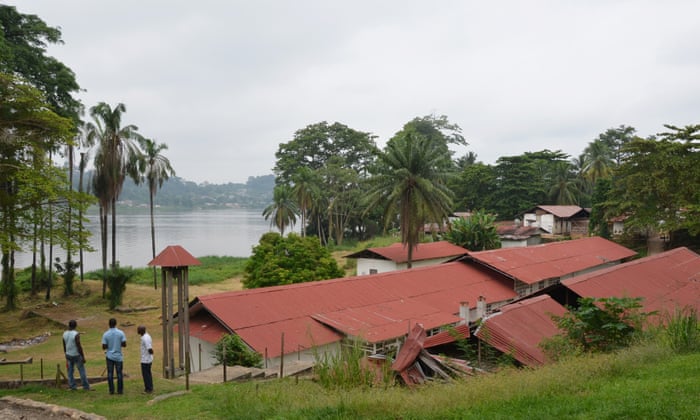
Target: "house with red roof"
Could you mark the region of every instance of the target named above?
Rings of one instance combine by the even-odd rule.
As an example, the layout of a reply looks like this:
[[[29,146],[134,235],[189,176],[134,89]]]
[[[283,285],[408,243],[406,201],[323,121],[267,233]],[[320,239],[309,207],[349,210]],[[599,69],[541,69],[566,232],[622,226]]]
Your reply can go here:
[[[642,312],[656,312],[655,318],[649,318],[653,322],[660,322],[666,314],[673,314],[676,309],[693,308],[700,312],[700,255],[684,247],[680,247],[663,253],[634,260],[583,275],[564,280],[560,287],[568,290],[576,299],[582,297],[600,298],[619,297],[642,297]],[[488,343],[504,353],[511,354],[522,364],[532,366],[546,363],[545,357],[539,345],[543,340],[560,333],[550,315],[561,316],[566,309],[547,293],[537,297],[525,299],[506,305],[486,316],[480,326],[475,332],[476,337]]]
[[[396,243],[386,247],[369,248],[346,256],[348,258],[353,258],[357,260],[357,269],[356,273],[360,275],[375,274],[398,270],[407,269],[407,264],[408,248],[401,243]],[[413,250],[412,265],[414,268],[424,266],[439,264],[447,261],[467,254],[468,250],[445,241],[421,243]]]
[[[510,280],[497,272],[463,262],[450,262],[439,265],[361,276],[288,285],[220,293],[197,297],[191,302],[189,310],[190,322],[189,328],[194,372],[214,365],[215,361],[211,355],[216,342],[225,334],[236,334],[253,350],[264,356],[267,368],[298,361],[314,361],[317,354],[337,351],[343,343],[358,339],[368,354],[384,354],[399,347],[413,324],[421,322],[430,337],[436,336],[435,342],[445,342],[444,330],[472,322],[489,310],[499,308],[517,297]]]
[[[525,226],[535,226],[540,228],[552,235],[558,236],[583,237],[588,235],[588,228],[590,213],[588,210],[575,205],[540,205],[528,210],[523,213],[523,219],[522,224]]]
[[[587,237],[580,239],[556,242],[526,247],[504,248],[484,251],[472,252],[466,258],[474,263],[503,274],[512,279],[515,291],[521,296],[527,296],[537,291],[556,284],[566,279],[619,264],[634,257],[637,253],[619,244],[600,237]]]

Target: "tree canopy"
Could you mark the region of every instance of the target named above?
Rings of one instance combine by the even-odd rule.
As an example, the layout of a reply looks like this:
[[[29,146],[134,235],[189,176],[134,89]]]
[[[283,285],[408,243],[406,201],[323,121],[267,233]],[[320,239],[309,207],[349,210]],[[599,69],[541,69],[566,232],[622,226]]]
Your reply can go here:
[[[246,265],[242,284],[247,289],[312,281],[343,277],[344,273],[328,250],[320,244],[318,238],[312,237],[302,237],[292,232],[284,237],[274,231],[263,235],[258,244],[254,248],[251,256]]]
[[[366,199],[366,207],[368,211],[377,207],[384,209],[383,217],[385,228],[395,222],[397,217],[402,242],[407,248],[407,267],[411,269],[413,251],[419,242],[419,238],[425,223],[435,223],[442,225],[452,211],[453,195],[446,184],[449,173],[449,155],[444,148],[436,147],[432,140],[413,130],[404,130],[390,140],[383,153],[378,155],[378,162],[372,175],[368,180],[369,187]]]

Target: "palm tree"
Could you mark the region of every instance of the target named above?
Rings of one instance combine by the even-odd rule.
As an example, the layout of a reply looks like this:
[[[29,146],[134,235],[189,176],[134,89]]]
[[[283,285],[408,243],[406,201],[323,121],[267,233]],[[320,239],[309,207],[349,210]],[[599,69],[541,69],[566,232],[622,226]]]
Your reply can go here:
[[[94,162],[96,177],[100,178],[101,189],[100,193],[104,195],[109,207],[103,208],[105,221],[111,209],[112,221],[112,266],[116,268],[116,203],[122,189],[125,178],[128,174],[134,179],[138,178],[134,157],[140,154],[136,140],[140,139],[137,126],[129,125],[122,127],[121,122],[122,116],[126,111],[125,105],[120,103],[112,109],[108,104],[101,102],[90,109],[90,113],[95,123],[93,127],[98,141],[98,148],[95,154]],[[102,197],[98,197],[102,203]]]
[[[301,218],[301,236],[304,237],[306,229],[308,215],[314,204],[315,199],[319,194],[319,186],[320,180],[314,171],[307,167],[302,167],[291,177],[294,184],[293,191],[292,191],[298,204]]]
[[[81,150],[80,155],[80,159],[78,164],[79,168],[79,176],[78,189],[79,193],[84,193],[84,177],[90,154],[90,150],[95,144],[95,131],[90,123],[81,123],[80,128],[79,146]],[[79,220],[78,232],[81,243],[79,253],[80,278],[81,282],[84,280],[84,251],[82,243],[83,233],[83,210],[81,205],[78,216]]]
[[[284,236],[284,232],[287,226],[293,226],[296,222],[296,216],[299,212],[297,203],[295,202],[292,188],[287,183],[275,186],[273,194],[273,203],[266,207],[262,213],[266,221],[271,217],[270,225],[275,226],[279,229],[282,236]]]
[[[369,190],[367,196],[367,211],[376,206],[384,207],[385,229],[398,215],[402,243],[408,247],[407,267],[411,269],[413,252],[418,243],[421,230],[426,222],[435,222],[441,224],[451,212],[453,203],[451,192],[445,183],[447,176],[445,169],[450,159],[448,154],[443,149],[435,147],[427,138],[413,131],[404,132],[391,139],[383,152],[378,155],[378,164],[375,175],[369,178]]]
[[[590,180],[592,185],[595,185],[596,181],[601,178],[606,178],[611,176],[614,163],[611,151],[605,143],[599,140],[596,140],[588,144],[588,147],[583,151],[586,155],[586,160],[587,164],[584,168],[584,172]]]
[[[170,176],[174,176],[175,172],[171,166],[169,159],[160,153],[168,148],[165,143],[159,144],[152,140],[144,138],[141,143],[143,150],[143,154],[139,169],[144,178],[148,184],[149,194],[150,221],[152,245],[152,256],[155,260],[156,254],[155,234],[154,219],[154,198],[157,191]],[[157,277],[156,268],[154,265],[153,270],[154,289],[157,288]]]
[[[495,216],[483,210],[477,210],[471,214],[468,218],[459,218],[455,220],[450,224],[450,228],[446,233],[445,238],[448,242],[472,251],[478,251],[501,248],[501,243],[495,223]]]
[[[572,165],[568,162],[560,161],[555,163],[552,169],[552,177],[553,184],[550,189],[549,195],[556,205],[570,205],[577,204],[578,184]]]

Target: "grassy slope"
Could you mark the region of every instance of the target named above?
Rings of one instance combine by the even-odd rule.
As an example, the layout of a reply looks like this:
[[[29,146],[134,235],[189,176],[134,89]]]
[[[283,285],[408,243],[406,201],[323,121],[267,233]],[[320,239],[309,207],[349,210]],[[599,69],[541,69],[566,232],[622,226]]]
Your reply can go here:
[[[700,417],[697,397],[700,393],[700,353],[674,357],[652,344],[618,354],[582,358],[535,370],[511,370],[450,385],[436,384],[409,391],[401,387],[343,390],[324,390],[312,381],[285,379],[259,383],[235,383],[193,386],[188,394],[149,404],[150,397],[139,393],[138,379],[130,379],[126,386],[126,397],[107,396],[104,384],[96,386],[98,392],[86,393],[39,387],[26,387],[20,390],[0,391],[0,395],[13,395],[68,406],[114,418],[136,419],[145,418],[187,419],[246,418],[325,419],[385,418],[389,419],[540,418],[668,418],[691,419]],[[156,384],[158,394],[184,389],[184,382],[159,380]]]

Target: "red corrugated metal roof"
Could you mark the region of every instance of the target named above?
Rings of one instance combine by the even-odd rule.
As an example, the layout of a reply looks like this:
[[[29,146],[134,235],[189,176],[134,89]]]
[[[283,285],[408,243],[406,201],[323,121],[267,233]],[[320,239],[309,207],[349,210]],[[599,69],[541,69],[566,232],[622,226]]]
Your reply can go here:
[[[455,334],[458,338],[463,339],[468,338],[470,334],[469,326],[466,324],[462,324],[454,327],[454,332],[450,331],[443,331],[439,333],[426,338],[424,344],[424,348],[429,348],[434,347],[440,345],[451,343],[457,340],[453,334]]]
[[[172,245],[167,247],[152,260],[148,264],[148,266],[175,267],[179,267],[201,265],[201,262],[194,257],[180,245]]]
[[[417,319],[426,329],[430,329],[458,322],[460,318],[450,313],[441,311],[416,299],[407,298],[356,308],[350,308],[338,311],[312,315],[313,319],[340,331],[346,336],[362,338],[366,342],[375,343],[402,336],[407,333],[412,322]]]
[[[673,312],[675,308],[691,306],[700,311],[700,256],[687,248],[681,247],[662,253],[632,261],[602,270],[566,280],[562,282],[565,286],[581,296],[601,298],[612,297],[643,297],[642,305],[645,311],[659,311],[660,316],[666,311]]]
[[[551,314],[559,316],[565,313],[566,309],[547,295],[527,299],[505,306],[498,312],[486,318],[474,334],[502,352],[511,355],[522,364],[530,366],[543,364],[546,359],[539,345],[542,340],[553,336],[560,332],[555,323],[551,318]]]
[[[470,301],[474,306],[479,295],[484,296],[488,304],[515,299],[517,295],[505,279],[496,273],[459,262],[438,265],[363,276],[214,294],[196,298],[191,307],[195,313],[199,307],[198,302],[231,330],[240,335],[252,347],[261,353],[266,347],[270,358],[279,355],[280,334],[289,323],[295,330],[286,331],[285,338],[285,352],[296,351],[291,340],[302,345],[310,343],[307,330],[311,331],[315,344],[340,340],[340,335],[323,335],[332,331],[362,331],[362,324],[371,326],[372,341],[386,340],[406,335],[408,320],[434,326],[441,322],[455,323],[461,301]],[[322,319],[333,327],[326,326],[314,318]],[[411,302],[411,306],[400,304],[401,300]],[[383,317],[387,324],[379,321]]]
[[[446,241],[437,241],[439,242],[421,243],[413,250],[412,261],[418,261],[442,258],[447,258],[465,255],[469,252],[466,249],[450,243]],[[386,247],[371,248],[348,255],[347,258],[374,258],[390,260],[396,263],[407,263],[408,249],[401,243],[396,243]]]
[[[613,242],[600,237],[590,237],[573,240],[557,242],[525,247],[505,248],[470,253],[470,257],[479,263],[484,264],[528,284],[532,284],[544,280],[562,277],[586,270],[605,265],[612,262],[619,262],[637,254],[633,251]]]

